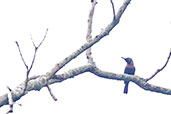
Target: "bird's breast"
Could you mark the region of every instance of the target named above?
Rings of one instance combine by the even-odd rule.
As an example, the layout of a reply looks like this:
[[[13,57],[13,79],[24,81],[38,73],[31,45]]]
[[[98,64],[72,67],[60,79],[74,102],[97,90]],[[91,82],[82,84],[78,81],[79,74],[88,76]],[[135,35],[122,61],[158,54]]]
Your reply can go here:
[[[127,65],[124,72],[126,74],[134,75],[135,73],[135,67],[132,65]]]

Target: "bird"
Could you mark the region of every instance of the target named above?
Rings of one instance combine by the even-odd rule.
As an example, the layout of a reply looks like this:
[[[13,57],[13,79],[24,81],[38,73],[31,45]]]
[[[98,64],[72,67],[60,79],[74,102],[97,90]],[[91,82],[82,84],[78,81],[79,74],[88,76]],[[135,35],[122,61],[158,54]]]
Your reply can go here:
[[[124,71],[124,74],[134,75],[135,73],[135,69],[136,71],[132,58],[128,57],[129,58],[120,57],[125,60],[127,64]],[[124,93],[127,94],[128,92],[128,87],[129,81],[124,81],[125,86],[124,89]]]

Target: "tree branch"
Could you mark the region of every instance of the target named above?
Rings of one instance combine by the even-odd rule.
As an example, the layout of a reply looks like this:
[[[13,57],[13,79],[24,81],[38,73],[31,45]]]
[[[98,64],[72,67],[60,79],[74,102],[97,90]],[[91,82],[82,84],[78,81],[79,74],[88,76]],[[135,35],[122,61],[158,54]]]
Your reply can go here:
[[[23,57],[19,44],[16,40],[15,42],[18,48],[20,55],[21,58],[27,70],[28,70],[28,67]]]
[[[161,87],[147,83],[145,79],[135,75],[136,76],[132,76],[125,74],[118,74],[107,72],[101,70],[96,67],[93,67],[95,68],[90,71],[90,72],[96,75],[97,76],[104,78],[118,80],[126,80],[132,82],[136,84],[143,89],[146,90],[150,91],[164,94],[169,95],[171,95],[171,89],[169,89]]]
[[[33,42],[32,35],[31,35],[31,40],[32,40],[33,45],[35,49],[34,54],[30,67],[28,68],[28,66],[27,66],[27,73],[26,73],[25,87],[24,87],[23,94],[25,94],[25,92],[27,88],[28,78],[29,77],[29,74],[32,68],[36,57],[37,51],[45,39],[48,31],[48,28],[46,30],[44,37],[42,40],[39,44],[38,46],[35,45],[34,41]],[[21,54],[20,55],[21,55]],[[22,56],[21,56],[22,57]],[[24,60],[24,59],[23,60]],[[23,61],[24,62],[24,61]]]
[[[126,74],[117,74],[110,72],[103,71],[96,67],[95,65],[88,64],[83,66],[82,66],[68,71],[62,74],[53,75],[51,79],[49,80],[49,84],[52,84],[61,82],[67,79],[72,78],[86,72],[90,72],[94,74],[99,77],[108,79],[124,81],[125,80],[132,82],[136,84],[143,89],[146,90],[150,91],[164,94],[169,95],[171,95],[171,89],[169,89],[161,87],[147,83],[144,79],[138,76],[130,76]],[[31,91],[36,90],[38,91],[44,87],[46,87],[47,81],[47,76],[45,75],[40,75],[38,76],[30,77],[28,82],[27,91]],[[12,92],[13,93],[12,96],[14,102],[20,99],[23,95],[22,93],[24,86],[25,83],[23,82],[15,88]],[[6,93],[5,95],[1,96],[0,97],[0,107],[8,104],[8,98]]]
[[[83,45],[78,49],[71,54],[67,57],[58,63],[48,72],[46,74],[48,78],[49,79],[63,67],[72,60],[78,56],[86,50],[91,47],[98,42],[103,38],[108,35],[109,35],[110,31],[118,24],[121,17],[123,13],[129,4],[131,0],[125,0],[123,4],[120,8],[116,16],[116,19],[115,20],[111,20],[113,21],[98,35],[89,42],[88,42]]]
[[[69,78],[71,78],[78,75],[83,73],[89,71],[89,69],[92,67],[88,65],[84,65],[86,66],[82,66],[69,71],[63,74],[55,75],[48,81],[50,86],[51,84],[61,82]],[[28,93],[30,91],[36,90],[39,91],[41,88],[46,87],[47,87],[47,76],[45,75],[37,75],[39,76],[34,76],[29,78],[28,81],[27,89]],[[23,90],[25,86],[25,81],[20,84],[13,90],[12,90],[11,94],[12,92],[12,96],[13,102],[14,102],[18,100],[23,96],[26,94],[23,94]],[[5,105],[9,104],[8,99],[8,98],[7,94],[3,94],[5,95],[0,96],[0,107],[4,105]]]
[[[47,88],[50,94],[54,101],[57,101],[57,99],[52,92],[51,87],[50,89],[49,84],[47,84]]]
[[[92,7],[89,14],[88,25],[88,29],[86,38],[87,42],[90,42],[92,39],[91,32],[92,34],[92,26],[93,18],[95,7],[96,3],[97,4],[96,0],[94,0],[92,3]],[[93,62],[92,52],[91,54],[91,48],[89,48],[88,50],[87,48],[86,54],[88,61],[88,63],[92,64],[96,64]]]
[[[115,20],[115,10],[113,0],[110,0],[111,4],[112,4],[113,16],[113,20]]]
[[[165,64],[164,65],[162,68],[158,69],[157,70],[152,76],[146,79],[146,82],[150,80],[155,77],[158,73],[164,69],[167,65],[171,56],[171,50],[170,48],[170,52]]]
[[[8,92],[7,97],[8,95],[8,100],[10,109],[6,114],[12,113],[13,111],[13,107],[14,103],[12,97],[12,91],[7,85]]]

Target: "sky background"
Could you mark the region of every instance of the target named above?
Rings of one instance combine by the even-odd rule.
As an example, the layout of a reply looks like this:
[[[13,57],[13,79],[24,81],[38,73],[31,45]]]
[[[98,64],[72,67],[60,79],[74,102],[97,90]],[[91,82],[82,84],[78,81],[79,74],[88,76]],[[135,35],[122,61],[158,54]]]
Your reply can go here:
[[[30,34],[31,34],[37,46],[42,39],[47,28],[49,29],[47,36],[43,44],[39,49],[37,54],[35,63],[29,76],[44,74],[54,67],[55,64],[62,60],[86,42],[87,24],[88,15],[91,7],[90,0],[69,0],[65,1],[47,0],[0,0],[0,50],[1,54],[0,61],[0,75],[0,95],[5,94],[7,85],[13,89],[18,85],[25,80],[26,70],[21,60],[15,41],[18,41],[25,60],[28,65],[31,63],[34,51],[34,48],[30,39]],[[123,73],[126,64],[120,57],[131,57],[134,61],[136,68],[135,74],[141,77],[146,78],[150,77],[157,69],[163,66],[169,54],[171,47],[171,6],[171,0],[148,0],[138,1],[132,0],[122,17],[119,24],[111,31],[109,35],[92,47],[92,54],[97,66],[102,70],[120,74]],[[129,90],[127,95],[123,94],[124,82],[120,81],[105,79],[101,78],[89,73],[84,73],[74,78],[66,80],[64,82],[51,85],[51,88],[58,100],[57,102],[53,101],[46,88],[41,89],[40,92],[36,91],[32,91],[20,99],[17,103],[22,103],[21,107],[17,105],[14,106],[14,114],[32,113],[33,114],[39,113],[41,114],[52,113],[69,114],[67,113],[82,114],[112,114],[117,113],[121,114],[126,113],[136,114],[153,113],[159,113],[170,114],[170,96],[152,92],[146,91],[142,89],[133,83],[129,83]],[[93,22],[93,37],[99,34],[112,20],[112,8],[109,0],[97,0]],[[169,62],[166,68],[148,83],[171,89],[171,62]],[[78,67],[87,63],[85,52],[78,57],[63,68],[59,73]],[[124,0],[113,0],[117,12]],[[7,105],[0,108],[0,114],[4,114],[10,109]]]

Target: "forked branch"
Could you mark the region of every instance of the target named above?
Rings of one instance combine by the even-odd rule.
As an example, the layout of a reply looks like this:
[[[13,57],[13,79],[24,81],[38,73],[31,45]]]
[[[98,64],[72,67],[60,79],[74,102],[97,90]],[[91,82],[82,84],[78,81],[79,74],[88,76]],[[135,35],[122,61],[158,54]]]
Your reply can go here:
[[[120,8],[115,18],[115,20],[113,19],[111,23],[99,34],[95,36],[92,40],[88,42],[83,45],[78,49],[64,59],[58,63],[48,72],[46,74],[49,80],[50,79],[51,79],[53,75],[54,75],[63,67],[72,60],[78,56],[86,50],[88,49],[98,42],[103,38],[108,35],[109,35],[110,31],[118,24],[121,17],[123,13],[129,4],[131,0],[125,0],[121,7]]]
[[[27,70],[26,75],[25,86],[23,90],[23,93],[24,95],[27,88],[27,86],[29,74],[32,68],[36,57],[37,51],[45,39],[48,31],[48,28],[45,33],[44,37],[41,42],[40,42],[38,46],[36,46],[33,40],[32,36],[31,35],[31,40],[35,49],[34,52],[33,58],[31,64],[29,68],[25,61],[23,56],[18,42],[17,41],[15,42],[17,46],[22,60]]]

